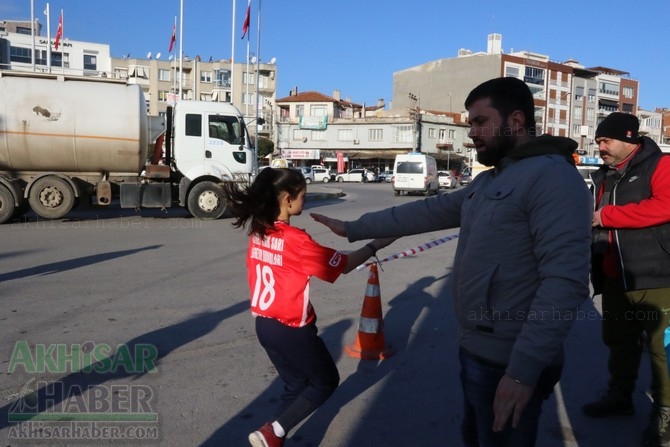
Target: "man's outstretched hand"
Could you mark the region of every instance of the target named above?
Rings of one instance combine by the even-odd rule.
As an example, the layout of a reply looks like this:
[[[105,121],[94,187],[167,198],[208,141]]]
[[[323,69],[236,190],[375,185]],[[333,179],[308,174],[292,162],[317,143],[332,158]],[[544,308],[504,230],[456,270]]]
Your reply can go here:
[[[323,224],[329,228],[332,232],[339,236],[346,237],[345,222],[340,220],[327,217],[327,216],[315,213],[310,213],[310,216],[316,221]]]

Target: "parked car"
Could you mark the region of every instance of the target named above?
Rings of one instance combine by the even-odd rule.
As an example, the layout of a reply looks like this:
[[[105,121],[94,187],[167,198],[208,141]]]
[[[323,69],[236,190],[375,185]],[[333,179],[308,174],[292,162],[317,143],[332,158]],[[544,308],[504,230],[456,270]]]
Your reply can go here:
[[[338,173],[335,178],[337,182],[362,182],[362,180],[364,169],[362,168],[358,168],[350,170],[345,173]],[[375,182],[375,173],[368,169],[367,174],[367,182]]]
[[[438,171],[438,181],[440,189],[452,189],[457,187],[458,183],[455,176],[451,173],[447,171]]]
[[[460,185],[465,185],[470,183],[472,179],[471,175],[469,174],[464,173],[459,177],[459,181]]]
[[[394,173],[394,171],[390,170],[386,170],[388,171],[384,171],[377,176],[377,182],[383,182],[390,183]]]
[[[302,167],[297,167],[294,169],[300,170],[304,176],[307,184],[309,184],[315,181],[315,179],[313,171],[311,167],[301,166]]]
[[[315,182],[322,182],[326,183],[334,180],[334,175],[330,173],[328,169],[320,167],[314,167],[313,165],[312,170]]]

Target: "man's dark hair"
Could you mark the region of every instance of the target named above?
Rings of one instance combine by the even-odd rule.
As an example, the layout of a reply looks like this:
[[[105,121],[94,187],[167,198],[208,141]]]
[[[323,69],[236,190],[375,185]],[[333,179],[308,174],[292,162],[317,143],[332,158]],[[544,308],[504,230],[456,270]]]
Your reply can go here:
[[[500,116],[504,119],[516,110],[520,110],[525,116],[525,127],[529,135],[536,135],[536,126],[534,112],[534,101],[532,93],[526,83],[516,78],[508,77],[501,77],[488,80],[474,88],[465,100],[465,106],[468,110],[474,101],[485,98],[489,98],[491,102],[491,106],[499,112]]]

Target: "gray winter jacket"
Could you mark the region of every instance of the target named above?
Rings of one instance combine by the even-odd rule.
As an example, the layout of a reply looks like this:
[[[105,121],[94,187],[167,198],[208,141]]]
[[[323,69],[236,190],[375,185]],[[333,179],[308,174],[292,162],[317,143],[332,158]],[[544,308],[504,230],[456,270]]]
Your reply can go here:
[[[525,145],[528,154],[519,159],[504,158],[498,167],[477,175],[469,186],[449,194],[443,194],[364,215],[357,220],[346,223],[347,238],[351,241],[373,238],[408,235],[460,227],[460,231],[451,282],[455,310],[459,325],[460,347],[485,360],[506,366],[507,374],[523,383],[535,386],[541,371],[547,366],[561,364],[563,360],[563,343],[574,320],[585,314],[579,307],[589,296],[589,272],[592,210],[592,199],[582,177],[563,155],[557,155],[556,147],[567,144],[563,138],[542,136]]]

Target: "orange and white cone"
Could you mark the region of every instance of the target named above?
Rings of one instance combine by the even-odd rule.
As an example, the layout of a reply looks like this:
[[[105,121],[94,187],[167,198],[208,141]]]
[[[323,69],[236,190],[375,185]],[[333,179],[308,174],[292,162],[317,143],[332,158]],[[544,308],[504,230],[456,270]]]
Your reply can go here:
[[[386,346],[383,331],[383,322],[378,270],[377,264],[370,265],[370,271],[367,283],[363,305],[361,313],[356,341],[351,345],[345,346],[345,352],[351,357],[363,359],[384,359],[390,357],[395,351],[391,348]]]

